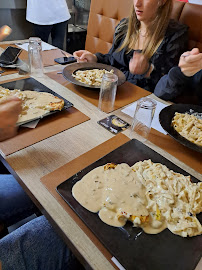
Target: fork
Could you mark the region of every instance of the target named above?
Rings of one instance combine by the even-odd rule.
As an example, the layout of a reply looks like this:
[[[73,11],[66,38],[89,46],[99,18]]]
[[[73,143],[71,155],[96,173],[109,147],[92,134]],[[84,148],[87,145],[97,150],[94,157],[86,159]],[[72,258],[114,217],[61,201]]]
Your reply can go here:
[[[64,51],[60,50],[62,54],[66,57],[67,57],[67,56]]]

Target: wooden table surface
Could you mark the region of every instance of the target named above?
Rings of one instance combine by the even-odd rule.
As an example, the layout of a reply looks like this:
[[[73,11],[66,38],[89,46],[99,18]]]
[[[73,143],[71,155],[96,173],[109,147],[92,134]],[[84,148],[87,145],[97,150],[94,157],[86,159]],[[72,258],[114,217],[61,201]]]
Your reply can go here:
[[[113,265],[106,259],[102,253],[67,213],[40,181],[40,178],[65,164],[109,139],[114,136],[98,124],[97,121],[105,117],[106,113],[98,111],[98,108],[88,102],[55,81],[44,75],[44,78],[35,78],[40,82],[73,103],[75,107],[85,114],[90,117],[90,120],[47,139],[44,140],[17,152],[1,159],[10,172],[14,175],[27,193],[40,208],[60,235],[62,236],[73,251],[87,268],[98,269],[102,270],[107,269],[107,270],[114,269]],[[150,142],[146,142],[145,144],[173,162],[175,164],[202,181],[202,176],[197,172]],[[6,80],[20,78],[19,74],[13,74],[0,77],[0,84]],[[122,110],[116,110],[115,114],[131,124],[131,118],[120,111]],[[64,68],[60,65],[45,67],[45,73],[57,70],[60,71]],[[126,136],[130,136],[130,129],[123,132]],[[202,269],[202,259],[196,269]]]

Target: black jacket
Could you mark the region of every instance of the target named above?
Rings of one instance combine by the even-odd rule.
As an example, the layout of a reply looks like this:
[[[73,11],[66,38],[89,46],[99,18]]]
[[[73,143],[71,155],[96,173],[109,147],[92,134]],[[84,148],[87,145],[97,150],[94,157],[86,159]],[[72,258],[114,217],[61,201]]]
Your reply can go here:
[[[175,102],[195,104],[199,104],[202,105],[202,70],[197,73],[193,76],[189,77],[185,76],[181,71],[179,67],[173,67],[169,72],[168,74],[162,77],[156,86],[154,92],[155,95],[165,100],[170,100]]]
[[[156,85],[159,80],[163,75],[167,74],[172,67],[178,65],[179,58],[182,53],[187,50],[188,34],[188,27],[175,21],[171,20],[168,26],[164,39],[155,53],[149,61],[154,65],[154,69],[150,75],[150,78],[146,78],[142,75],[135,74],[131,74],[129,70],[129,62],[133,55],[134,50],[133,50],[126,54],[126,48],[125,48],[118,52],[115,50],[120,46],[124,39],[124,36],[117,41],[113,40],[112,48],[110,50],[107,54],[96,53],[97,58],[98,62],[106,64],[111,65],[121,70],[126,76],[126,80],[147,90],[153,92]],[[115,30],[115,37],[118,33]],[[122,20],[127,20],[126,18]]]

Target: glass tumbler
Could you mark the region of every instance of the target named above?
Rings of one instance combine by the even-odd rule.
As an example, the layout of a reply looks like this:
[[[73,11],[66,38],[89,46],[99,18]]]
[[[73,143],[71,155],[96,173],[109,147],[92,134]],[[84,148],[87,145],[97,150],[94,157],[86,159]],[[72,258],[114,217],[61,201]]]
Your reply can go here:
[[[105,73],[102,78],[101,86],[100,88],[99,99],[98,108],[102,111],[108,113],[112,111],[113,111],[116,94],[118,79],[117,75],[110,73]]]
[[[31,75],[38,77],[42,77],[44,75],[43,64],[41,53],[42,50],[41,45],[41,40],[38,38],[30,38],[29,41],[28,51],[29,59],[30,69]]]
[[[157,104],[156,101],[150,98],[145,97],[138,100],[131,127],[132,131],[132,133],[134,132],[142,137],[141,139],[142,141],[146,141],[148,137],[151,127],[151,125]]]
[[[29,40],[29,44],[32,43],[38,43],[39,47],[40,45],[40,50],[42,50],[42,42],[41,38],[37,37],[30,37]]]

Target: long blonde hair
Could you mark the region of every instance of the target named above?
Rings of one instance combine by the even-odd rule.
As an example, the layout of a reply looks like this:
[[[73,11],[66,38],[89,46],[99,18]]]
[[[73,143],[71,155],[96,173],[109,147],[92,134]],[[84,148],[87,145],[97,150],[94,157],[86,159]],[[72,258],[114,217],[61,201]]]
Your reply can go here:
[[[167,0],[163,5],[159,6],[157,10],[156,17],[150,25],[148,29],[148,41],[145,45],[142,52],[148,59],[150,59],[154,53],[155,53],[163,39],[168,25],[169,24],[170,16],[172,9],[172,0]],[[126,47],[127,49],[127,53],[129,53],[134,47],[137,41],[139,36],[140,22],[137,18],[134,7],[132,6],[130,15],[128,21],[125,21],[118,26],[116,40],[124,36],[127,26],[127,32],[123,42],[121,46],[117,50],[117,51],[121,51],[122,49]]]

